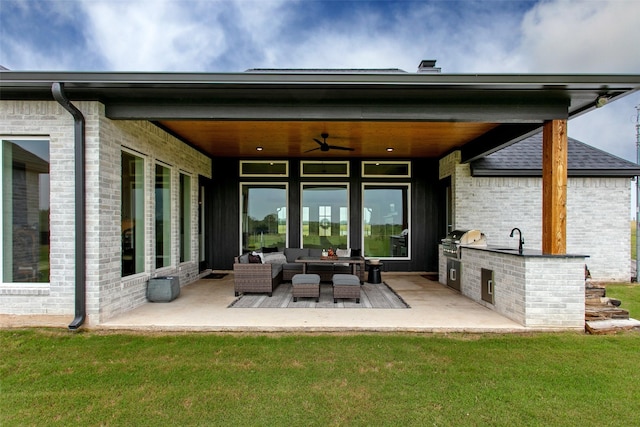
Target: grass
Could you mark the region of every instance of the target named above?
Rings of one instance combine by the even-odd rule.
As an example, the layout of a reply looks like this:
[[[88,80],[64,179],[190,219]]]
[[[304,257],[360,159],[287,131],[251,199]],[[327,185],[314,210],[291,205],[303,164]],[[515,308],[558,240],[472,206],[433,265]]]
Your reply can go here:
[[[606,285],[606,296],[612,298],[619,299],[622,303],[620,307],[628,311],[631,318],[640,319],[640,285],[636,283],[615,283]]]
[[[532,426],[636,425],[640,408],[640,334],[630,333],[613,336],[592,336],[574,333],[518,335],[301,335],[133,334],[27,329],[23,330],[0,330],[0,425],[280,425],[295,426],[368,425],[446,426],[507,425]]]

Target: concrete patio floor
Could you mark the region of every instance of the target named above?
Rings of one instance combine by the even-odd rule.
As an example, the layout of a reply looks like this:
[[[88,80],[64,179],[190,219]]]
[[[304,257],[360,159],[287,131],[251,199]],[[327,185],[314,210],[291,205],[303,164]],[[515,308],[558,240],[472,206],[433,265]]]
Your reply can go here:
[[[428,280],[418,273],[383,273],[383,280],[390,286],[410,305],[411,309],[281,308],[227,308],[234,300],[232,271],[222,279],[202,279],[182,288],[180,297],[169,303],[147,303],[135,309],[100,324],[97,328],[123,330],[193,331],[238,332],[522,332],[531,330],[475,302],[436,282]]]
[[[228,274],[223,279],[201,279],[182,288],[179,298],[169,303],[146,303],[132,310],[91,327],[84,324],[83,328],[108,330],[157,331],[259,332],[469,332],[474,333],[493,332],[497,333],[549,331],[554,329],[525,327],[503,316],[436,282],[424,278],[421,273],[401,273],[383,272],[382,279],[400,295],[411,308],[407,309],[334,308],[227,308],[235,299],[233,288],[233,272],[221,271]],[[31,327],[43,327],[66,328],[73,319],[72,315],[67,316],[49,315],[19,316],[0,314],[0,328]]]

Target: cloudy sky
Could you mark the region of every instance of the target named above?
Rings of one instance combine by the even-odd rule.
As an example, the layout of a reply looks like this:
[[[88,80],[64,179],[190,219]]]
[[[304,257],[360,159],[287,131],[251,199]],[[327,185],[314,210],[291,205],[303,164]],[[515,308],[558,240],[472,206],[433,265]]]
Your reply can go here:
[[[0,65],[15,70],[114,71],[180,71],[237,72],[252,68],[399,68],[414,73],[421,59],[435,59],[444,73],[621,73],[640,74],[640,0],[445,1],[380,0],[376,1],[263,0],[0,0]],[[636,106],[640,105],[640,92],[569,122],[569,135],[631,161],[636,161]]]

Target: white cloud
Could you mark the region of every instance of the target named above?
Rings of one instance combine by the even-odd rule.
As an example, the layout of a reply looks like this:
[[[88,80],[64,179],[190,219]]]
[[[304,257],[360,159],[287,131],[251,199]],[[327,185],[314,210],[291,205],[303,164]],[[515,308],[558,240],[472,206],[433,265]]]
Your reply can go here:
[[[640,27],[637,21],[640,14],[640,2],[632,0],[606,1],[581,1],[551,0],[541,2],[523,16],[521,30],[521,42],[515,54],[519,56],[525,68],[523,72],[566,73],[600,73],[607,74],[628,73],[640,73]],[[635,161],[635,124],[629,117],[635,117],[635,105],[640,105],[640,94],[634,94],[570,121],[568,127],[570,136],[629,160]]]
[[[554,0],[540,2],[524,17],[522,27],[523,40],[521,50],[526,57],[531,70],[537,72],[621,73],[632,73],[640,71],[640,24],[637,20],[640,16],[640,2],[635,0],[601,1],[575,1]]]
[[[101,54],[108,69],[122,71],[195,71],[204,69],[225,51],[227,40],[219,18],[225,5],[221,3],[210,3],[203,9],[201,4],[196,2],[149,1],[125,2],[98,2],[80,2],[88,18],[87,26],[85,31],[89,47]]]

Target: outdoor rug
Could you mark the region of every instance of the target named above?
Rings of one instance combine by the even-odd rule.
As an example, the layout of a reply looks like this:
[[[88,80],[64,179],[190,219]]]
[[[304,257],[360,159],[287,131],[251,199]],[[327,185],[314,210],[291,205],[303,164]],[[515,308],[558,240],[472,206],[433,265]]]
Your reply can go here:
[[[243,294],[231,303],[227,308],[362,308],[395,309],[410,308],[408,304],[385,283],[379,284],[364,283],[361,287],[360,303],[356,303],[354,299],[339,299],[335,304],[333,300],[333,291],[331,283],[321,283],[320,288],[320,298],[317,304],[314,298],[298,298],[297,302],[293,301],[291,283],[286,282],[281,284],[274,290],[272,298],[265,294]]]

